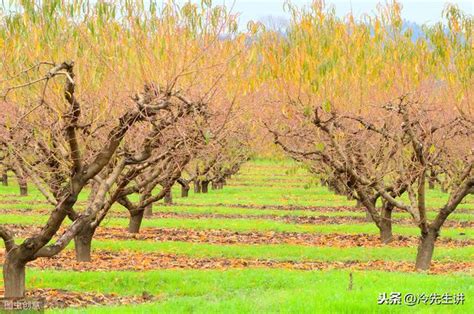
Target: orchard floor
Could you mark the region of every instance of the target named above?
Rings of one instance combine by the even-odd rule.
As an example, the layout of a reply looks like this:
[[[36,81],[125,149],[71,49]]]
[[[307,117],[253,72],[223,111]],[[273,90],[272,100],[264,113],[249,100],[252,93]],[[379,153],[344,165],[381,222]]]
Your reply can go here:
[[[238,175],[234,176],[223,190],[210,190],[208,194],[190,194],[188,198],[181,198],[178,187],[173,192],[174,205],[155,204],[153,216],[144,220],[141,235],[131,235],[126,232],[127,218],[125,210],[116,206],[99,230],[93,244],[93,263],[75,263],[73,245],[53,259],[41,259],[29,264],[27,271],[27,286],[29,295],[46,296],[51,308],[47,312],[88,313],[152,313],[156,312],[177,313],[266,313],[270,312],[299,313],[367,313],[378,312],[465,313],[474,312],[474,197],[468,198],[450,218],[436,246],[432,270],[428,273],[416,273],[413,268],[419,232],[405,213],[395,212],[395,241],[389,245],[380,245],[376,227],[364,221],[365,213],[344,197],[337,196],[316,185],[306,171],[287,161],[256,160],[246,164]],[[44,223],[50,208],[39,193],[31,187],[27,197],[18,197],[15,181],[11,178],[9,187],[0,187],[0,223],[9,225],[20,239],[27,237]],[[424,295],[429,298],[415,305],[378,305],[379,294],[401,292],[403,303],[405,294]],[[437,305],[437,295],[464,293],[464,304]],[[428,208],[438,208],[448,196],[433,189],[428,196]],[[88,193],[84,193],[78,203],[79,209],[85,205]],[[1,261],[4,255],[3,248],[0,253]]]

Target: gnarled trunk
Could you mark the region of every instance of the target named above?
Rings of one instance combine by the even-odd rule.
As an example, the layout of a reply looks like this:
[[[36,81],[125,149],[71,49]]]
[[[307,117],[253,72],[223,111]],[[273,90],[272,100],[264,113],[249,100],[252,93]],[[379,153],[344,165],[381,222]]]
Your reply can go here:
[[[202,181],[201,185],[201,189],[202,193],[208,193],[208,191],[209,181]]]
[[[379,227],[380,233],[380,237],[381,241],[383,244],[387,244],[393,241],[393,238],[392,229],[391,225],[386,225],[382,223],[380,229]]]
[[[79,262],[91,262],[91,249],[92,239],[96,229],[89,226],[85,226],[74,238],[75,245],[76,261]]]
[[[422,235],[418,248],[416,260],[416,264],[415,266],[417,270],[429,270],[434,250],[435,243],[438,236],[438,232],[430,228],[427,233],[423,234]]]
[[[190,188],[188,181],[182,178],[179,178],[176,182],[181,185],[181,197],[184,198],[188,197]]]
[[[366,207],[365,210],[365,221],[368,222],[374,222],[374,220],[370,212]],[[356,206],[359,207],[364,207],[364,205],[362,201],[358,199],[357,202]],[[374,209],[376,205],[375,204],[373,201],[371,201],[373,205]]]
[[[7,254],[3,267],[3,273],[5,296],[7,298],[20,298],[24,297],[25,291],[25,277],[26,263],[19,260],[15,255],[11,254]]]
[[[137,211],[130,215],[129,222],[128,231],[131,233],[139,233],[139,232],[141,225],[143,219],[144,211],[142,208],[141,210],[137,210]]]
[[[20,191],[20,196],[27,196],[28,194],[27,183],[27,179],[23,171],[16,163],[12,169],[12,170],[15,175],[16,176]]]

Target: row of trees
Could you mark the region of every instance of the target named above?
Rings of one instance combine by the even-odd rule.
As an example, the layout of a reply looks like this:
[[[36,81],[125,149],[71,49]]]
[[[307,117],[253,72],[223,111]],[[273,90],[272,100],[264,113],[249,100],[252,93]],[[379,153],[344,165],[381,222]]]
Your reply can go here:
[[[0,165],[2,173],[0,178],[3,186],[8,186],[9,178],[8,173],[9,171],[13,172],[17,181],[19,188],[19,196],[28,196],[28,183],[27,176],[21,167],[21,163],[20,163],[12,156],[8,154],[6,148],[1,149],[2,156],[0,158]]]
[[[359,22],[351,15],[344,19],[336,18],[333,7],[326,7],[322,1],[315,1],[309,8],[301,9],[290,6],[292,20],[286,36],[270,32],[261,33],[260,44],[263,58],[260,81],[272,87],[270,118],[263,120],[274,141],[290,157],[305,164],[308,169],[337,192],[357,200],[380,231],[381,242],[387,243],[392,240],[392,213],[395,208],[409,213],[415,225],[420,229],[420,242],[415,268],[422,270],[429,269],[436,239],[447,218],[474,188],[474,121],[470,91],[473,87],[472,16],[466,15],[453,6],[448,6],[444,12],[445,22],[425,28],[425,35],[414,41],[411,30],[404,29],[401,14],[401,6],[396,2],[379,7],[376,16],[363,16]],[[429,222],[426,201],[426,187],[442,181],[443,188],[449,195],[445,205],[438,209],[435,219]]]
[[[392,239],[391,215],[394,209],[406,210],[420,229],[421,238],[416,267],[428,270],[436,239],[444,222],[473,187],[473,117],[470,93],[472,86],[472,19],[450,5],[445,12],[447,29],[442,23],[425,29],[425,36],[413,41],[411,31],[403,28],[400,5],[396,2],[381,7],[375,16],[337,18],[333,9],[316,0],[306,10],[287,5],[292,17],[288,30],[267,30],[258,23],[250,23],[247,33],[237,31],[237,16],[222,6],[213,6],[209,0],[177,6],[172,0],[162,4],[124,1],[119,3],[49,0],[39,4],[26,1],[13,2],[0,21],[1,71],[0,98],[0,144],[4,165],[35,185],[51,205],[51,213],[41,231],[18,244],[6,227],[0,227],[7,253],[3,271],[6,296],[23,296],[25,287],[25,266],[34,259],[55,256],[74,239],[78,261],[89,261],[93,234],[115,204],[126,208],[130,215],[129,232],[138,232],[144,215],[149,212],[152,204],[162,199],[171,203],[171,186],[180,184],[182,197],[188,196],[191,182],[196,193],[206,193],[210,187],[220,189],[250,156],[249,142],[257,149],[263,145],[252,138],[266,128],[276,144],[290,157],[305,164],[314,174],[362,204],[380,231],[383,243]],[[425,181],[443,181],[450,198],[430,224],[427,218]],[[85,189],[90,192],[84,210],[78,209],[77,202]]]
[[[0,227],[0,235],[5,242],[6,254],[3,270],[6,297],[22,297],[25,291],[25,270],[27,263],[36,259],[57,255],[74,239],[77,261],[91,261],[91,241],[95,231],[116,203],[125,207],[130,215],[129,232],[138,232],[146,209],[170,194],[171,187],[178,181],[195,182],[196,186],[203,187],[202,182],[212,182],[219,186],[250,156],[244,138],[239,136],[246,131],[236,118],[241,110],[238,96],[239,85],[229,74],[245,70],[246,65],[240,56],[245,44],[245,36],[237,34],[235,17],[222,7],[215,7],[205,0],[199,5],[187,4],[179,8],[171,1],[160,7],[153,2],[147,7],[143,4],[125,1],[119,4],[79,2],[46,1],[39,5],[28,2],[16,3],[18,12],[3,17],[0,32],[0,45],[5,48],[2,57],[1,111],[6,113],[0,120],[0,141],[5,157],[15,162],[30,181],[34,183],[51,205],[52,209],[46,223],[39,232],[18,244],[5,226]],[[81,211],[76,204],[86,187],[89,193],[85,208]],[[63,223],[68,219],[72,221],[68,226]],[[228,35],[233,40],[221,40]]]

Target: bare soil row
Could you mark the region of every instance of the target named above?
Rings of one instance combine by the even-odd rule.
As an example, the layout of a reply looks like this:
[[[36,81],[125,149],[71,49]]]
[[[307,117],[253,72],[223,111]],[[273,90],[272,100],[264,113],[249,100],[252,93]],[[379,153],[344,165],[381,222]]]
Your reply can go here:
[[[374,234],[346,234],[334,233],[326,234],[291,232],[240,232],[218,229],[203,230],[170,228],[144,228],[137,234],[128,233],[124,228],[110,227],[99,227],[95,234],[94,239],[121,240],[144,240],[164,242],[165,241],[175,241],[197,243],[204,243],[230,245],[231,244],[246,244],[251,245],[258,244],[262,245],[269,244],[282,244],[301,245],[319,247],[337,247],[341,248],[358,247],[417,247],[419,242],[418,237],[396,235],[391,243],[387,244],[382,244],[379,239],[379,236]],[[468,239],[464,240],[460,240],[448,238],[439,238],[436,243],[437,247],[454,248],[460,248],[474,245],[474,240]],[[13,231],[16,237],[24,238],[34,233],[39,231],[39,226],[10,225],[8,227]]]
[[[164,269],[220,269],[218,270],[253,268],[269,268],[303,270],[330,270],[335,269],[410,272],[415,272],[414,262],[377,260],[367,262],[351,261],[330,262],[318,261],[283,261],[260,259],[199,258],[195,258],[183,255],[152,253],[145,253],[130,251],[95,251],[92,256],[93,262],[76,262],[72,251],[65,251],[59,255],[49,259],[43,258],[33,261],[30,265],[35,268],[46,269],[84,271],[144,271]],[[434,261],[429,272],[435,274],[460,272],[471,273],[474,268],[474,262],[442,262]],[[0,255],[3,258],[3,251]]]

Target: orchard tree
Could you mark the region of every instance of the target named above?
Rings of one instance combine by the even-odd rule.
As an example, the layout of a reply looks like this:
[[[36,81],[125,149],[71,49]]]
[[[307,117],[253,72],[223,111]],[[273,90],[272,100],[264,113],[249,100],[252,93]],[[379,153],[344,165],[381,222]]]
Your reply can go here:
[[[246,162],[250,158],[251,152],[248,137],[248,130],[244,124],[232,119],[234,121],[229,122],[229,112],[225,114],[226,118],[220,123],[214,122],[214,128],[208,129],[205,135],[205,145],[190,163],[186,170],[187,178],[181,177],[178,181],[182,188],[182,196],[186,197],[189,190],[189,183],[194,182],[194,193],[208,193],[210,183],[212,189],[222,189],[226,182],[231,176],[239,171],[242,164]],[[235,112],[234,115],[240,115]]]
[[[276,143],[295,159],[317,169],[330,169],[333,177],[337,178],[345,190],[350,192],[364,206],[379,229],[382,242],[390,242],[392,238],[391,223],[391,213],[394,208],[404,210],[412,216],[414,223],[421,229],[421,240],[416,266],[420,269],[427,269],[430,263],[435,241],[446,218],[472,189],[473,136],[472,121],[461,115],[448,119],[442,108],[429,106],[402,97],[396,101],[383,106],[364,116],[349,115],[335,111],[326,105],[316,106],[314,113],[309,116],[307,120],[300,116],[302,124],[283,131],[272,130]],[[441,164],[448,167],[455,167],[455,178],[451,183],[449,200],[433,223],[429,224],[427,220],[425,187],[432,167]],[[382,201],[382,207],[379,211],[376,206],[377,199]],[[405,194],[409,198],[409,203],[400,197]]]
[[[7,10],[0,23],[0,45],[4,48],[0,65],[2,76],[0,83],[1,108],[3,112],[0,131],[1,146],[20,163],[30,179],[46,197],[53,208],[42,230],[18,244],[5,226],[0,227],[0,235],[4,240],[6,251],[3,273],[6,297],[22,297],[25,290],[25,268],[27,263],[41,257],[50,257],[59,253],[75,236],[101,216],[99,201],[104,198],[114,200],[117,192],[117,180],[134,162],[133,154],[149,153],[133,147],[130,135],[144,129],[153,134],[170,114],[176,113],[176,107],[183,97],[190,100],[190,107],[199,107],[223,86],[227,86],[225,97],[233,98],[233,84],[223,84],[234,80],[225,75],[233,73],[232,69],[242,70],[238,56],[245,47],[245,35],[236,34],[236,19],[223,6],[215,7],[208,0],[198,4],[187,3],[181,7],[170,1],[158,6],[153,0],[146,8],[143,3],[125,1],[115,4],[101,2],[69,2],[45,1],[39,5],[29,2],[19,1],[9,5],[16,10]],[[91,205],[82,212],[75,208],[78,197],[87,185],[99,186],[91,198]],[[74,221],[61,233],[57,234],[67,216]],[[127,148],[133,155],[127,160]],[[219,40],[225,36],[234,40]],[[115,187],[111,195],[109,186]],[[147,159],[157,157],[154,153]]]
[[[80,144],[86,139],[81,140],[78,135],[81,106],[75,95],[74,66],[73,62],[64,62],[51,68],[43,80],[53,79],[59,76],[65,76],[64,97],[69,106],[64,106],[66,111],[49,118],[58,119],[52,123],[58,127],[51,130],[50,136],[53,140],[51,147],[61,147],[62,159],[53,165],[62,168],[56,173],[54,167],[47,169],[51,175],[46,179],[56,199],[55,206],[46,223],[39,233],[28,238],[20,244],[16,244],[11,234],[5,227],[1,227],[0,232],[5,244],[6,254],[3,270],[6,297],[23,297],[25,289],[25,267],[27,263],[40,257],[51,257],[60,252],[68,243],[82,225],[82,221],[88,218],[87,214],[75,220],[54,243],[48,244],[58,231],[67,215],[71,214],[74,206],[81,192],[86,185],[107,166],[127,132],[133,125],[156,115],[159,111],[166,110],[169,105],[169,97],[156,97],[147,102],[138,102],[121,116],[117,122],[111,122],[113,126],[101,144],[102,148],[96,151]],[[27,164],[31,158],[49,159],[54,155],[55,151],[48,149],[42,135],[30,140],[28,144],[32,150],[15,151]],[[30,121],[24,120],[18,122],[30,122],[20,126],[23,130],[28,129],[32,132],[36,130],[45,133],[49,132],[44,128],[40,129]],[[14,152],[14,142],[2,140],[4,145],[8,145]],[[64,168],[69,168],[69,176],[64,175]],[[4,106],[14,106],[14,103],[4,102]],[[50,165],[44,164],[44,169]],[[3,128],[9,127],[4,123]]]
[[[201,102],[196,103],[186,100],[183,96],[169,92],[164,92],[152,87],[146,87],[146,94],[140,95],[137,100],[151,99],[161,94],[169,95],[169,106],[150,120],[151,126],[150,131],[146,132],[143,127],[131,130],[129,135],[131,140],[126,140],[106,168],[94,178],[84,218],[75,237],[76,259],[81,262],[91,260],[91,244],[94,233],[113,205],[119,203],[125,206],[130,212],[130,232],[138,232],[145,209],[155,202],[163,198],[180,175],[181,170],[189,158],[190,149],[195,143],[194,133],[195,125],[192,121],[201,115],[205,110],[206,105]],[[139,194],[139,204],[133,204],[127,197],[133,194]],[[76,223],[83,218],[75,213],[71,219]],[[145,134],[140,141],[138,134]],[[191,125],[190,130],[186,130],[186,125]],[[156,191],[158,186],[162,186],[160,190]]]
[[[472,120],[472,109],[470,105],[469,88],[473,83],[469,67],[472,62],[472,18],[451,6],[447,6],[448,32],[438,25],[426,32],[428,36],[413,40],[411,29],[402,29],[401,4],[395,2],[378,7],[378,12],[373,16],[364,16],[359,20],[350,15],[343,19],[336,17],[334,7],[325,7],[323,1],[315,1],[307,9],[299,9],[289,6],[292,17],[286,36],[273,32],[263,32],[255,46],[262,58],[256,82],[267,90],[268,116],[266,123],[276,142],[291,157],[307,164],[313,172],[334,180],[341,193],[351,195],[362,203],[380,230],[382,241],[387,242],[391,239],[391,210],[397,208],[407,211],[421,230],[420,246],[416,264],[418,269],[428,269],[436,238],[444,221],[470,190],[472,134],[469,125]],[[450,194],[450,200],[432,223],[427,223],[424,184],[434,175],[448,177],[445,188]],[[377,203],[383,204],[380,209],[376,208]],[[394,102],[395,95],[402,95]]]
[[[13,172],[16,178],[19,188],[19,192],[20,196],[24,196],[28,195],[28,189],[27,176],[26,172],[22,166],[22,163],[15,159],[14,156],[9,155],[5,146],[3,150],[4,155],[0,157],[0,163],[2,166],[2,181],[5,186],[9,185],[8,184],[8,171]]]

